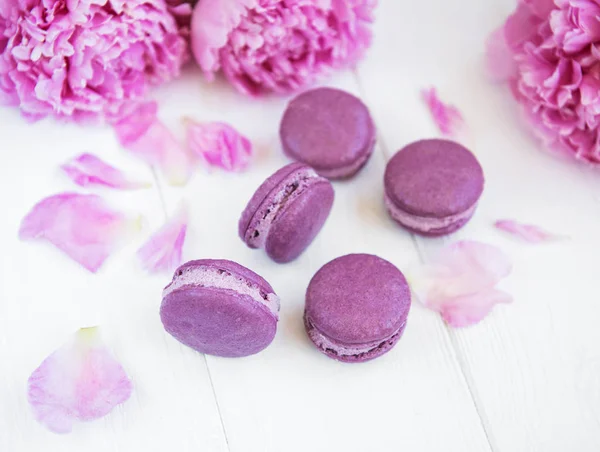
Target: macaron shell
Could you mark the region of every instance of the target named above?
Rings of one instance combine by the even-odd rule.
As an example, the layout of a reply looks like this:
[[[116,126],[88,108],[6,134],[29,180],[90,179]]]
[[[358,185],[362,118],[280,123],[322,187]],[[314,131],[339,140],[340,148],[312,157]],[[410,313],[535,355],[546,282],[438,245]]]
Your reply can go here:
[[[189,270],[201,269],[203,267],[226,271],[232,274],[247,280],[251,283],[259,287],[265,294],[274,293],[274,289],[272,287],[266,280],[256,273],[249,269],[233,261],[216,259],[203,259],[199,260],[194,260],[183,264],[174,273],[173,281],[174,281],[185,272]]]
[[[307,166],[303,164],[296,162],[281,168],[263,182],[256,191],[248,203],[242,214],[238,224],[238,231],[240,238],[245,241],[245,235],[255,214],[270,193],[274,190],[289,176],[293,173]]]
[[[360,99],[346,92],[330,88],[319,88],[301,94],[291,101],[283,116],[280,128],[280,136],[285,153],[295,159],[311,166],[320,174],[326,176],[335,174],[337,178],[348,177],[357,172],[366,162],[365,156],[371,155],[375,142],[375,127],[368,109]]]
[[[316,332],[313,326],[312,328],[304,315],[304,320],[305,328],[312,342],[327,356],[338,361],[348,363],[357,363],[366,362],[378,358],[391,350],[401,338],[407,325],[402,326],[398,332],[389,339],[382,342],[368,352],[355,355],[343,355],[330,348],[325,348],[319,345]]]
[[[276,332],[277,320],[267,309],[248,296],[239,294],[231,290],[206,287],[185,286],[167,295],[163,300],[160,311],[161,319],[166,331],[184,344],[202,353],[224,357],[242,357],[258,353],[267,347],[273,340]]]
[[[328,181],[314,183],[306,187],[302,193],[282,209],[274,220],[265,243],[265,249],[267,253],[275,262],[286,263],[295,259],[310,245],[325,223],[331,210],[334,199],[334,190]]]
[[[348,344],[362,344],[387,339],[405,324],[411,304],[411,294],[406,280],[401,272],[392,264],[376,256],[361,254],[354,254],[335,259],[320,269],[310,282],[306,296],[306,315],[319,331],[333,340]]]
[[[414,215],[441,218],[461,213],[473,206],[479,199],[483,191],[484,177],[482,168],[472,153],[460,144],[446,140],[434,139],[415,142],[402,149],[391,159],[386,168],[384,180],[386,194],[398,208]]]

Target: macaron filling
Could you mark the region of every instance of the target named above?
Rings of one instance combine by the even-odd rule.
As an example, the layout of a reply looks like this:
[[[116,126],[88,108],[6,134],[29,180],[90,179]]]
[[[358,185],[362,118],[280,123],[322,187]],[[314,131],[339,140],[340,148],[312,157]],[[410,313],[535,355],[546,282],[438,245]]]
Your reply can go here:
[[[395,331],[390,335],[382,340],[375,341],[363,344],[348,344],[337,341],[323,334],[314,324],[309,317],[305,315],[305,321],[307,332],[312,341],[325,353],[332,354],[343,358],[347,357],[360,358],[366,355],[374,354],[386,346],[393,346],[400,335],[403,331],[406,324],[406,321]]]
[[[193,267],[179,271],[175,278],[163,291],[163,298],[175,291],[185,286],[191,286],[213,288],[236,291],[239,294],[247,295],[253,299],[258,303],[265,306],[277,319],[280,307],[280,298],[274,293],[267,293],[257,285],[243,278],[224,269],[205,267]]]
[[[399,223],[411,229],[424,232],[436,231],[470,219],[473,215],[477,207],[477,203],[472,206],[463,212],[457,214],[439,218],[433,217],[427,217],[411,214],[397,207],[386,193],[385,195],[385,204],[393,219]]]
[[[249,228],[245,233],[246,243],[253,248],[262,248],[264,245],[271,227],[277,216],[287,204],[297,197],[310,185],[322,179],[313,169],[307,167],[295,172],[290,175],[278,186],[279,190],[273,196],[273,191],[267,199],[271,202],[264,202],[257,211],[250,223],[253,227]]]

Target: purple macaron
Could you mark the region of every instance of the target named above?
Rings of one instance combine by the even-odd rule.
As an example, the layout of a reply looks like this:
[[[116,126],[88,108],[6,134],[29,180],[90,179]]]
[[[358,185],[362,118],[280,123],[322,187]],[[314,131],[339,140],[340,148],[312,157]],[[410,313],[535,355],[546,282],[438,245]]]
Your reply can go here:
[[[271,343],[275,335],[278,320],[279,306],[279,299],[268,282],[252,271],[234,262],[223,260],[198,260],[189,262],[176,269],[172,282],[164,289],[160,314],[165,330],[182,343],[202,353],[225,357],[242,357],[260,352]]]
[[[368,109],[360,99],[346,92],[331,88],[318,88],[301,94],[290,102],[283,116],[280,127],[280,136],[285,153],[292,158],[311,166],[322,176],[333,179],[339,179],[351,177],[365,165],[373,151],[376,139],[376,130]]]
[[[405,277],[394,265],[374,255],[360,254],[352,254],[335,259],[321,268],[312,279],[307,290],[304,322],[309,337],[322,352],[333,359],[351,363],[368,361],[376,358],[391,350],[400,338],[405,328],[411,302],[411,294]]]
[[[441,139],[429,139],[413,143],[398,152],[388,163],[384,178],[386,206],[393,219],[408,230],[426,236],[440,236],[454,232],[466,224],[474,214],[484,187],[484,174],[481,166],[473,154],[463,146],[455,142]]]
[[[275,262],[286,263],[295,259],[308,247],[323,226],[331,210],[334,199],[334,190],[329,180],[320,176],[309,166],[299,163],[292,163],[282,168],[270,177],[258,188],[245,209],[239,221],[239,235],[249,248],[264,248],[266,252]]]

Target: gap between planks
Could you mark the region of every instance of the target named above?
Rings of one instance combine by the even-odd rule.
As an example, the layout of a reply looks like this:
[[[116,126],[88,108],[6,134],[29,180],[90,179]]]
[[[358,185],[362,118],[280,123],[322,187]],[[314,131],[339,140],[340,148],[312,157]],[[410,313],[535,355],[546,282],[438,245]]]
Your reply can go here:
[[[493,437],[491,425],[488,420],[484,410],[483,405],[477,392],[472,375],[469,369],[462,349],[456,339],[456,335],[446,323],[440,320],[443,324],[443,330],[446,337],[449,342],[454,353],[454,359],[459,369],[464,383],[467,388],[476,413],[479,419],[481,428],[485,436],[490,452],[500,452]],[[392,155],[381,133],[378,130],[377,143],[386,163],[391,159]],[[421,244],[421,238],[411,232],[410,236],[421,263],[425,263],[425,254],[422,249]],[[361,97],[366,101],[368,97],[360,78],[358,71],[355,67],[352,72],[359,92]],[[375,118],[373,122],[377,122]]]

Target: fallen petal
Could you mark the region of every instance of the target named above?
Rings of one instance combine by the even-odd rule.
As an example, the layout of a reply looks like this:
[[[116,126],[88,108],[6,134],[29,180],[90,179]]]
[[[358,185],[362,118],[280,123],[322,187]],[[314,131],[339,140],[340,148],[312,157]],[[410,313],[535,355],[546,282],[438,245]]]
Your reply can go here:
[[[20,239],[25,240],[42,239],[49,242],[90,271],[95,272],[99,269],[107,258],[130,233],[139,227],[139,219],[132,219],[108,206],[100,196],[90,194],[62,193],[44,199],[34,206],[21,222],[19,233]]]
[[[166,224],[154,234],[150,238],[138,251],[137,255],[145,269],[150,272],[172,271],[182,263],[182,251],[187,231],[188,217],[187,207],[183,206],[179,210]]]
[[[464,326],[478,322],[489,313],[495,304],[507,302],[505,294],[501,296],[495,287],[501,280],[510,274],[512,266],[507,256],[499,249],[491,245],[473,241],[460,241],[445,248],[429,263],[421,266],[411,274],[411,288],[423,305],[442,314],[448,324]]]
[[[127,190],[133,190],[143,188],[148,188],[152,184],[130,180],[123,172],[112,166],[106,163],[96,156],[88,153],[84,153],[74,158],[60,167],[73,182],[82,187],[99,186],[104,186],[112,188]]]
[[[437,310],[448,325],[456,328],[469,326],[477,324],[488,315],[496,304],[507,304],[512,302],[512,296],[502,291],[493,289],[476,294],[468,295],[451,300],[445,302],[436,307],[430,306],[431,309]]]
[[[69,433],[72,429],[74,422],[79,421],[85,422],[101,418],[110,413],[114,407],[124,402],[131,396],[132,384],[121,365],[112,355],[102,342],[97,328],[85,328],[78,331],[71,340],[44,360],[40,366],[33,372],[28,381],[28,401],[32,408],[36,420],[55,433]]]
[[[165,176],[170,185],[185,185],[191,176],[194,164],[191,158],[166,126],[157,117],[158,106],[155,101],[138,105],[130,114],[124,116],[113,125],[118,139],[122,146],[149,164],[158,167]]]
[[[200,123],[186,118],[185,120],[187,127],[187,140],[189,149],[203,161],[208,166],[221,168],[227,171],[239,171],[244,170],[248,165],[253,155],[252,143],[231,126],[222,122]]]
[[[566,237],[551,233],[537,226],[533,225],[520,223],[513,220],[499,220],[493,225],[498,229],[508,233],[529,243],[540,243],[564,239]]]
[[[436,89],[432,87],[432,88],[422,91],[422,96],[424,101],[428,107],[435,122],[440,131],[444,135],[454,137],[458,135],[464,126],[464,120],[462,115],[456,107],[443,103],[439,98]]]

